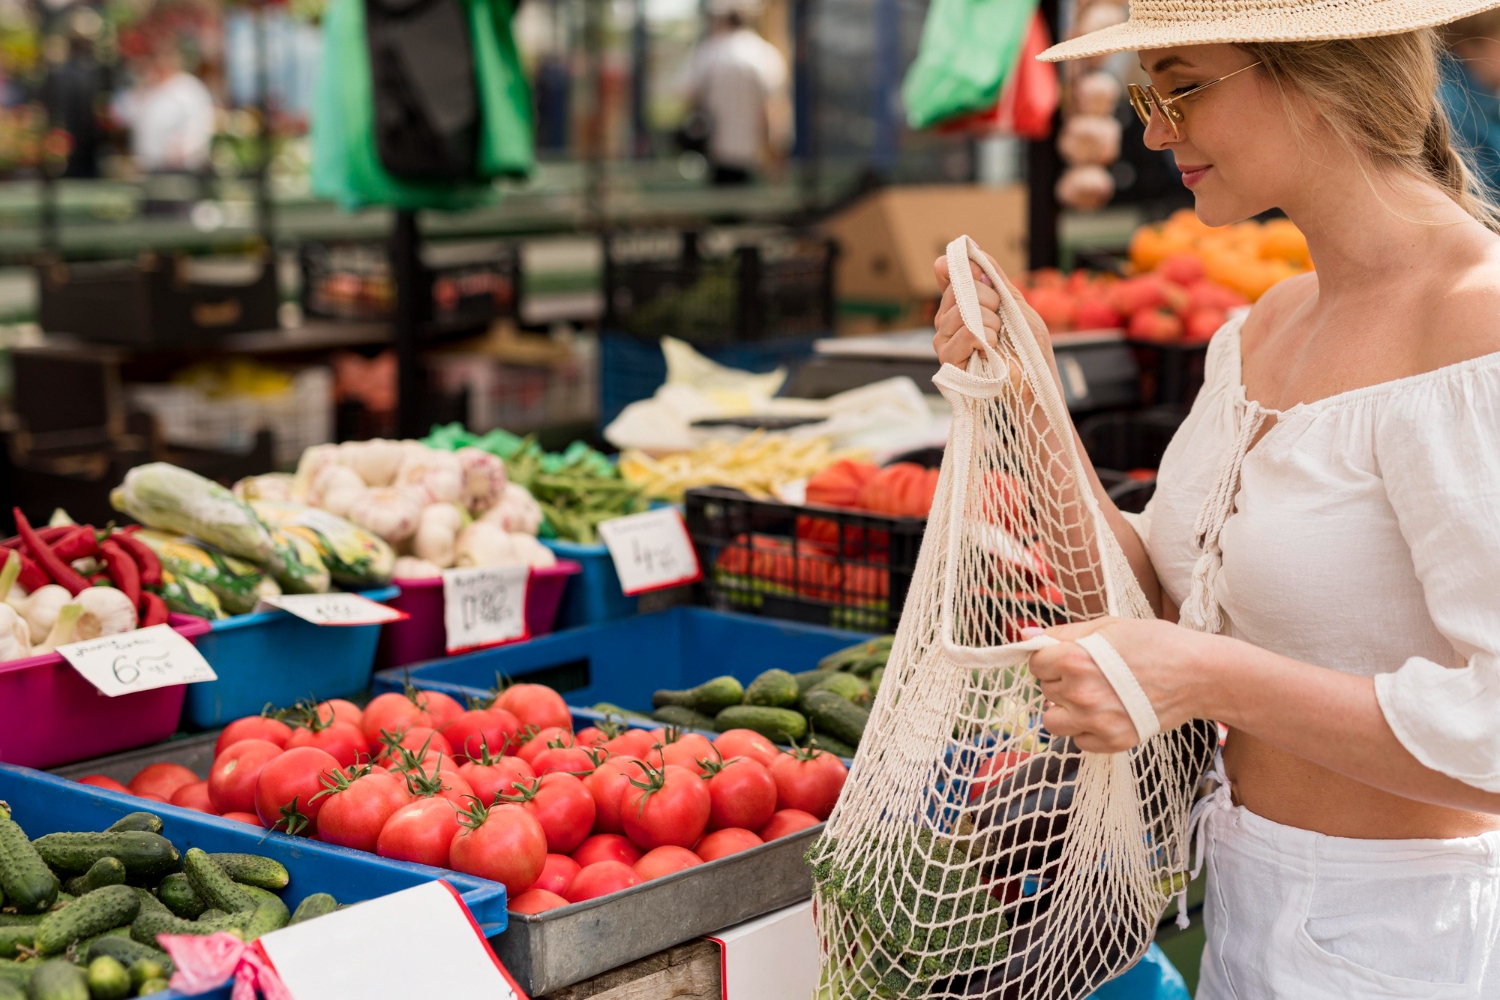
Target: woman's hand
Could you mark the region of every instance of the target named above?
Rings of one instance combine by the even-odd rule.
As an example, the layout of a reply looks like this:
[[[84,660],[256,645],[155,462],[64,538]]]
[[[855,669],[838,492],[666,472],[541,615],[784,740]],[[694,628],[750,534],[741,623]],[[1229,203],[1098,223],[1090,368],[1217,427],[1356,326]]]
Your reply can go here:
[[[935,260],[934,269],[942,295],[935,318],[935,335],[933,343],[940,361],[962,367],[978,347],[978,342],[965,325],[955,300],[950,278],[947,257],[943,256]],[[995,347],[1000,327],[1000,296],[980,267],[970,260],[968,264],[973,275],[983,325],[988,343]],[[1049,364],[1055,370],[1049,334],[1045,323],[1026,301],[1019,290],[1006,278],[1007,284],[1029,325]],[[986,254],[996,271],[1004,276],[992,257]]]

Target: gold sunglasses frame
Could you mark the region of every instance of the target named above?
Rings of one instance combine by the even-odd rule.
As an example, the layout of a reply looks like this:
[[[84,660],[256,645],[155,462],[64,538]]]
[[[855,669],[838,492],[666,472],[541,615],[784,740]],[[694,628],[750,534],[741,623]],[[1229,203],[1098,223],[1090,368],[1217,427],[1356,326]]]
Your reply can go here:
[[[1179,125],[1184,119],[1183,112],[1174,105],[1179,102],[1228,79],[1261,65],[1262,61],[1257,61],[1230,73],[1202,84],[1174,97],[1164,98],[1154,86],[1149,84],[1143,87],[1133,83],[1128,85],[1127,90],[1130,103],[1143,125],[1149,126],[1153,109],[1159,110],[1173,133],[1174,139],[1181,139]]]

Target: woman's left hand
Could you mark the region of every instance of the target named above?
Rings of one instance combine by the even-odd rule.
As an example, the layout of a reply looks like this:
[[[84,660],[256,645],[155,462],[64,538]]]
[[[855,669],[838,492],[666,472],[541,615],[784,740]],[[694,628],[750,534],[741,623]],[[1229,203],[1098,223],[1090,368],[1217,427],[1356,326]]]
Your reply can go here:
[[[1205,677],[1214,645],[1225,640],[1160,620],[1103,618],[1049,629],[1045,632],[1062,643],[1032,653],[1028,664],[1049,704],[1042,719],[1049,733],[1072,737],[1081,750],[1105,753],[1125,751],[1138,743],[1136,728],[1124,706],[1090,654],[1073,640],[1100,631],[1121,656],[1150,700],[1164,732],[1205,714]]]

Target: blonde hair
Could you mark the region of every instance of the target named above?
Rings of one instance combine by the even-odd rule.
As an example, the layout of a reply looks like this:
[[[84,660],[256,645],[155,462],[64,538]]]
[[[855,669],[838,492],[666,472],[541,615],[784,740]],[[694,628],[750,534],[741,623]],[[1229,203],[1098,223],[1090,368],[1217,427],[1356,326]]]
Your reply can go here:
[[[1438,97],[1443,48],[1437,31],[1428,29],[1395,35],[1307,42],[1245,43],[1239,46],[1261,61],[1263,69],[1287,99],[1290,90],[1301,94],[1336,136],[1374,163],[1392,166],[1437,184],[1465,211],[1492,230],[1500,231],[1500,205],[1472,168],[1464,152],[1455,145],[1450,120]]]

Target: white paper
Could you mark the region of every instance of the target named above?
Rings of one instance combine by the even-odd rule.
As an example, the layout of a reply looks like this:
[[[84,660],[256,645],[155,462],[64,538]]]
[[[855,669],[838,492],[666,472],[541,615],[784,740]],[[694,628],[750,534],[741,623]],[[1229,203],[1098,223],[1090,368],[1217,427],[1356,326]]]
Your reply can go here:
[[[609,550],[624,594],[628,596],[696,581],[701,575],[694,547],[680,513],[675,508],[666,507],[604,521],[598,525],[599,535]]]
[[[77,671],[103,694],[112,697],[174,685],[218,680],[214,670],[192,644],[166,624],[155,626],[60,646],[56,649]]]
[[[408,617],[405,613],[356,594],[343,592],[332,592],[320,594],[281,595],[263,598],[258,607],[267,606],[284,610],[313,624],[339,626],[378,624],[402,620]]]
[[[525,615],[526,593],[531,568],[523,565],[447,569],[443,573],[446,650],[452,652],[521,639],[527,636]]]
[[[369,1000],[373,998],[485,998],[489,1000],[514,1000],[524,996],[509,980],[463,904],[446,884],[435,880],[263,935],[258,941],[294,1000]]]
[[[708,938],[720,944],[723,954],[723,1000],[804,1000],[816,991],[819,975],[818,944],[812,917],[812,904],[810,900],[731,927]]]

